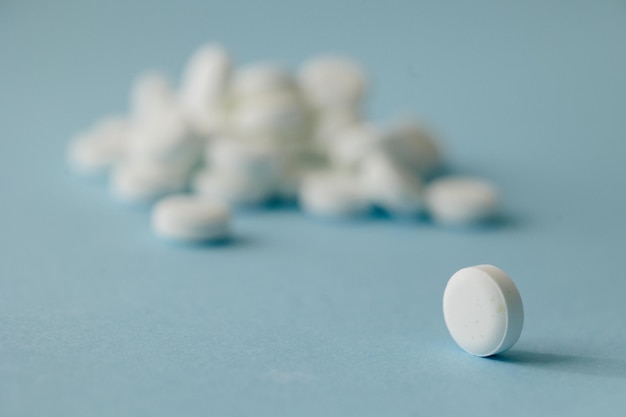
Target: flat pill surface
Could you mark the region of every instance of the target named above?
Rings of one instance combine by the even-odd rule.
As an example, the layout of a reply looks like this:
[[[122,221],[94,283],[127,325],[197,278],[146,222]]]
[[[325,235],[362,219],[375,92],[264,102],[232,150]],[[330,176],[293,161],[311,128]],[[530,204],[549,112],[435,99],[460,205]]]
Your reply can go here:
[[[425,194],[426,205],[434,221],[440,224],[448,226],[470,226],[478,224],[493,217],[497,213],[498,195],[496,188],[488,182],[476,178],[460,176],[452,176],[434,180],[427,188]]]
[[[480,265],[459,270],[451,277],[445,289],[443,300],[443,309],[445,322],[452,337],[462,349],[473,355],[483,357],[503,352],[511,348],[518,340],[522,330],[524,313],[520,295],[514,283],[509,276],[497,267],[490,265]]]
[[[230,216],[228,207],[220,203],[186,195],[176,195],[160,200],[153,209],[152,218],[152,226],[156,235],[169,240],[192,242],[197,242],[221,240],[227,238],[229,234],[229,228]]]

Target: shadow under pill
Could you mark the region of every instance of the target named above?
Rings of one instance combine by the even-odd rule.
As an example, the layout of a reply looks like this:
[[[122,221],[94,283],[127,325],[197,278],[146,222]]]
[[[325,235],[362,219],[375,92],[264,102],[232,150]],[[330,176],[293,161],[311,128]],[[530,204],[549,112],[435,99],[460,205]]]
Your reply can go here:
[[[510,365],[541,369],[548,371],[562,372],[567,373],[591,376],[599,376],[626,379],[626,360],[594,357],[548,352],[538,352],[519,350],[514,350],[489,357],[488,359]]]
[[[186,242],[163,239],[159,239],[169,246],[174,248],[189,249],[195,249],[199,250],[210,249],[230,248],[237,247],[244,247],[254,245],[256,239],[246,236],[233,236],[216,240],[197,242]]]

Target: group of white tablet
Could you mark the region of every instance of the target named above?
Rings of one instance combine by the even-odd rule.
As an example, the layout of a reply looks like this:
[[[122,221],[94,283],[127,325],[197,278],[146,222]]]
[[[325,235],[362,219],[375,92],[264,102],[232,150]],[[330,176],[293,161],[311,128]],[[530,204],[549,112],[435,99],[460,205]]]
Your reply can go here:
[[[197,242],[228,237],[230,212],[237,207],[264,204],[271,199],[297,201],[303,211],[319,217],[342,218],[365,215],[375,206],[395,217],[416,217],[426,212],[436,222],[444,225],[461,226],[478,224],[494,214],[498,200],[495,188],[483,180],[461,176],[442,176],[442,151],[432,133],[419,123],[409,119],[397,120],[387,125],[377,125],[366,119],[364,109],[369,80],[362,68],[348,58],[337,56],[314,57],[293,72],[275,63],[258,63],[235,68],[229,53],[219,44],[207,44],[194,53],[185,68],[178,88],[173,87],[165,76],[158,73],[147,73],[139,76],[132,89],[129,115],[106,118],[75,138],[69,146],[69,162],[74,171],[88,176],[107,177],[112,194],[119,200],[132,204],[153,204],[153,229],[159,235],[170,239]]]

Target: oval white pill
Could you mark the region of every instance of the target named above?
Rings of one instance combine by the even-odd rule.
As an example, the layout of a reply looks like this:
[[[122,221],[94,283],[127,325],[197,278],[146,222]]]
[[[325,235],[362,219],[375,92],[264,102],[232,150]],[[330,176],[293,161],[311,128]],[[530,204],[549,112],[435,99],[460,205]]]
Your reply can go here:
[[[221,104],[231,73],[232,66],[229,54],[222,46],[215,44],[207,44],[196,51],[191,57],[184,70],[179,94],[182,106],[192,112],[201,112],[209,110]]]
[[[180,104],[194,130],[200,134],[209,135],[221,130],[224,120],[224,103],[232,69],[231,59],[225,48],[216,44],[207,44],[196,51],[190,59],[184,70],[179,95]]]
[[[159,201],[155,206],[152,213],[152,225],[154,233],[159,236],[167,239],[191,242],[197,242],[221,240],[227,238],[229,234],[230,213],[227,206],[218,202],[214,202],[188,195],[178,195],[165,198]]]
[[[459,177],[447,177],[432,182],[426,189],[425,198],[427,207],[433,219],[439,223],[450,226],[469,226],[487,220],[497,212],[498,196],[495,187],[487,182],[476,178],[457,176]]]
[[[462,269],[455,273],[449,280],[445,289],[443,300],[443,310],[445,322],[452,337],[462,349],[473,355],[483,357],[503,352],[511,348],[518,340],[522,330],[524,315],[522,301],[517,288],[511,278],[499,268],[491,265],[479,265]]]

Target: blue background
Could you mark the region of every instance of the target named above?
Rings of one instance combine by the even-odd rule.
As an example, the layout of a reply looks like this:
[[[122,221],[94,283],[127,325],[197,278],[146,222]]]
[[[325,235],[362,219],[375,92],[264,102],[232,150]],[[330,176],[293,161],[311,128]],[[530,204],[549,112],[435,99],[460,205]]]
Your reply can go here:
[[[391,1],[176,1],[0,1],[0,416],[358,416],[511,415],[623,416],[626,411],[626,276],[626,191],[626,4],[622,1],[437,2]],[[498,228],[475,232],[448,231],[425,223],[401,223],[384,220],[326,224],[286,209],[244,214],[236,217],[237,241],[232,246],[193,248],[167,246],[151,237],[147,212],[116,207],[104,188],[78,180],[65,172],[64,155],[69,138],[105,114],[124,112],[133,76],[148,68],[163,69],[176,77],[190,53],[206,40],[220,40],[244,63],[272,58],[293,66],[315,53],[334,51],[356,57],[370,72],[375,84],[369,113],[377,120],[414,112],[440,129],[452,167],[494,180],[501,188],[507,221]],[[441,297],[446,281],[458,268],[481,263],[498,264],[516,280],[526,307],[526,323],[520,341],[509,353],[493,359],[474,358],[462,352],[448,336],[441,314]]]

